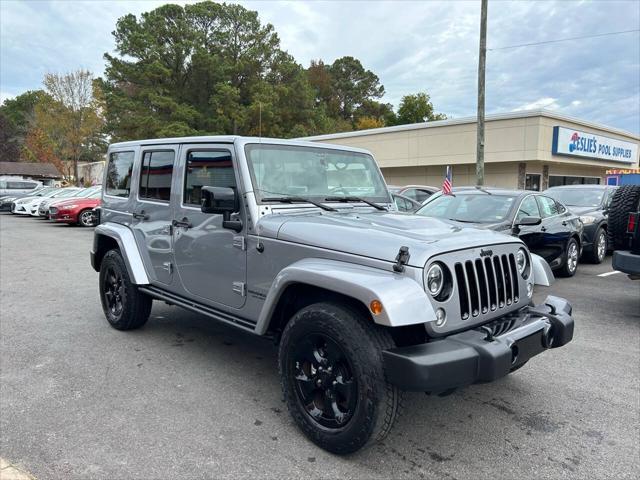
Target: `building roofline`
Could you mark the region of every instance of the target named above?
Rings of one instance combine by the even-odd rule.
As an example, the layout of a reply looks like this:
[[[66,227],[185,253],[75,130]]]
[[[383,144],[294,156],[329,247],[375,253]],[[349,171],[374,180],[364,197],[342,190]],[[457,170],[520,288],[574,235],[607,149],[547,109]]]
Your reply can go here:
[[[302,137],[296,140],[314,141],[366,136],[378,134],[416,130],[439,127],[475,123],[478,121],[476,116],[458,118],[394,126],[362,130],[312,136],[306,137]],[[485,119],[487,122],[492,121],[535,117],[540,116],[576,123],[589,128],[593,128],[628,137],[636,141],[640,141],[640,136],[627,131],[588,121],[572,116],[544,109],[517,111],[486,115]]]

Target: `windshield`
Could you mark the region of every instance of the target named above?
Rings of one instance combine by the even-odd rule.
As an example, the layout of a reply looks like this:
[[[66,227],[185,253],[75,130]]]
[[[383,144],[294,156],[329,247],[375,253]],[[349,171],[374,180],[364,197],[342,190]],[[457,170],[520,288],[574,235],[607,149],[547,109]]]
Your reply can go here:
[[[604,189],[587,189],[569,188],[567,189],[551,189],[546,192],[548,195],[559,201],[567,206],[590,207],[596,207],[601,205],[602,199],[605,192]]]
[[[322,202],[328,197],[346,197],[350,196],[365,198],[371,201],[390,202],[388,193],[381,175],[372,157],[368,154],[315,147],[263,144],[249,144],[245,148],[247,160],[258,199],[277,196],[294,196],[312,198]]]
[[[485,193],[463,194],[459,193],[454,196],[441,194],[436,196],[415,213],[420,215],[472,223],[497,223],[505,220],[516,200],[516,196],[500,195],[489,195]]]

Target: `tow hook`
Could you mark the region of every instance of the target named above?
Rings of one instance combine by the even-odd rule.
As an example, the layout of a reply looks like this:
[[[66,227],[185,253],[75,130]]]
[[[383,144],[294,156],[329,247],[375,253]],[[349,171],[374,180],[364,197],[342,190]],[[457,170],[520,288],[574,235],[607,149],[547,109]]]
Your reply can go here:
[[[492,342],[494,340],[494,336],[493,331],[490,327],[486,326],[481,326],[476,330],[484,332],[486,335],[484,339],[484,340],[488,342]]]

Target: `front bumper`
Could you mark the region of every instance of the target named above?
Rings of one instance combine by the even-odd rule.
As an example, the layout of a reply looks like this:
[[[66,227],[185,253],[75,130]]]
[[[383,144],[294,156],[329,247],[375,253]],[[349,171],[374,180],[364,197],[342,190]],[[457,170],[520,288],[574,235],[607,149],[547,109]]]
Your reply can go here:
[[[614,251],[613,255],[612,264],[612,269],[631,275],[640,275],[640,255],[634,254],[630,251]]]
[[[572,340],[574,327],[571,306],[566,300],[548,295],[543,305],[526,307],[479,328],[459,333],[428,343],[383,351],[384,366],[387,379],[393,384],[404,390],[438,393],[476,383],[484,383],[493,381],[504,376],[536,355],[549,348],[558,348]]]

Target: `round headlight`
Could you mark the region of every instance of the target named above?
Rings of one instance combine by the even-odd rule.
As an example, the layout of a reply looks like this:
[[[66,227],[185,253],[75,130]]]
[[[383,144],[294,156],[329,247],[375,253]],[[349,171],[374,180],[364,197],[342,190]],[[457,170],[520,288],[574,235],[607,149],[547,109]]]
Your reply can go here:
[[[439,264],[435,263],[428,270],[426,278],[426,283],[427,289],[432,296],[436,297],[442,290],[444,283],[444,273],[442,268]]]
[[[528,261],[528,257],[526,252],[525,250],[521,248],[516,254],[516,263],[519,274],[524,277],[524,275],[526,271]]]

